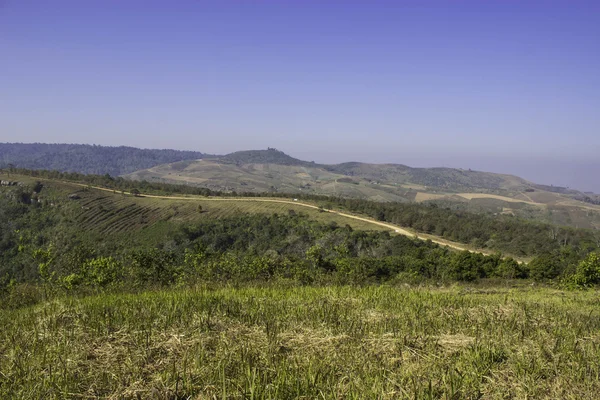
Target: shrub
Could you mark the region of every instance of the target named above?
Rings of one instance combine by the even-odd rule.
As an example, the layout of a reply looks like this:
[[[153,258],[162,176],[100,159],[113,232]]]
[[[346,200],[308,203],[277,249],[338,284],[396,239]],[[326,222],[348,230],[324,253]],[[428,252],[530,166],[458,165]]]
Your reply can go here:
[[[495,275],[507,279],[518,279],[527,278],[527,272],[525,268],[512,258],[507,258],[500,263],[497,268]]]
[[[528,264],[529,272],[529,276],[533,279],[537,281],[544,281],[553,279],[559,276],[562,272],[561,266],[556,256],[551,254],[545,254],[535,258]]]
[[[579,263],[574,274],[570,275],[566,280],[567,286],[578,288],[586,288],[600,283],[600,253],[591,253],[588,257]]]

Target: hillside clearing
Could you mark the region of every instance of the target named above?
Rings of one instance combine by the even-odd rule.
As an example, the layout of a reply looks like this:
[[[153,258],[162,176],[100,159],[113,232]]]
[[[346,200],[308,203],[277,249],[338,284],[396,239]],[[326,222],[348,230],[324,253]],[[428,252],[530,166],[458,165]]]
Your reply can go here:
[[[242,213],[287,214],[291,210],[307,214],[310,218],[323,223],[335,223],[342,226],[348,224],[354,229],[361,230],[388,230],[392,228],[383,225],[375,224],[365,219],[351,218],[336,213],[319,211],[319,207],[302,203],[279,199],[233,198],[212,198],[144,195],[135,197],[127,193],[112,193],[112,189],[94,188],[87,191],[79,191],[81,208],[77,217],[79,223],[84,229],[99,231],[103,233],[115,233],[134,230],[151,226],[160,221],[185,222],[201,221],[205,219],[218,219],[225,218]],[[198,212],[198,206],[202,208],[202,212]]]

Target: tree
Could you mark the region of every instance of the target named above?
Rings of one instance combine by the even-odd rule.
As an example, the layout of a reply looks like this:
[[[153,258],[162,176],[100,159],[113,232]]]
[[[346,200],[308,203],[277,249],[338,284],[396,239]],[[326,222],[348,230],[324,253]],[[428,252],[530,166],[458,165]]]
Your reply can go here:
[[[556,254],[542,254],[529,262],[528,266],[529,272],[529,276],[533,279],[537,281],[542,281],[554,279],[560,275],[562,271],[562,266]]]
[[[583,288],[598,284],[600,284],[600,253],[590,253],[588,257],[580,262],[576,268],[576,272],[567,279],[567,283],[578,288]]]
[[[527,277],[527,271],[523,269],[519,263],[510,257],[500,262],[497,268],[496,273],[499,277],[506,279],[522,279]]]
[[[203,209],[201,205],[198,205],[197,209],[198,211],[198,213],[202,213],[203,211]]]
[[[10,163],[8,165],[7,163],[8,173],[8,177],[10,177],[10,173],[14,171],[14,164]]]
[[[480,272],[481,259],[479,259],[480,255],[476,253],[470,253],[467,249],[459,253],[456,253],[450,258],[446,272],[447,276],[446,277],[453,280],[468,281],[473,281],[480,277]]]
[[[130,192],[133,196],[138,197],[141,195],[140,191],[136,188],[133,189],[132,188]]]

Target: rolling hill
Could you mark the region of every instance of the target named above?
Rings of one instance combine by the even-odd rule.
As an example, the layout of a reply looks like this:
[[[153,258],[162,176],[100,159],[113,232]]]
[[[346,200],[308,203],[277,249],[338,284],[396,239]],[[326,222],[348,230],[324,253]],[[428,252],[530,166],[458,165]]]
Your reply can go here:
[[[455,242],[430,234],[418,232],[412,229],[376,220],[368,217],[347,212],[324,209],[318,202],[276,197],[211,197],[191,195],[157,195],[147,194],[133,195],[129,192],[52,179],[43,179],[22,175],[13,175],[11,179],[26,187],[32,187],[36,185],[44,189],[25,203],[36,201],[47,209],[55,208],[57,213],[66,216],[65,220],[71,228],[94,235],[138,235],[144,240],[150,240],[154,237],[159,236],[179,225],[227,218],[238,215],[259,214],[271,215],[295,213],[300,213],[319,223],[347,226],[357,230],[389,232],[394,235],[398,234],[425,241],[429,241],[458,250],[468,250],[490,255],[490,249],[482,250],[468,244]],[[10,187],[0,191],[0,195],[5,194]]]
[[[25,192],[20,187],[28,188],[38,184],[43,190],[34,196],[27,194],[28,198],[25,203],[37,202],[51,213],[63,215],[66,221],[80,231],[102,235],[123,234],[143,234],[147,230],[160,230],[169,224],[176,225],[230,217],[243,214],[288,214],[290,210],[305,214],[311,219],[327,224],[334,223],[341,226],[348,225],[354,229],[392,231],[398,227],[391,228],[375,221],[362,219],[331,212],[325,212],[316,205],[299,202],[284,198],[241,198],[193,196],[169,196],[142,194],[134,195],[128,192],[92,186],[78,183],[13,174],[10,179],[18,184],[11,187],[0,187],[0,196],[6,196],[12,192]]]
[[[155,166],[125,175],[129,179],[193,185],[218,190],[241,192],[309,193],[379,201],[412,202],[430,202],[450,208],[484,213],[512,215],[562,225],[586,228],[600,228],[600,208],[597,196],[565,188],[539,185],[512,175],[448,168],[413,168],[399,164],[372,164],[355,162],[327,165],[299,160],[275,149],[252,151],[241,151],[221,157],[210,157],[199,160],[179,162]]]

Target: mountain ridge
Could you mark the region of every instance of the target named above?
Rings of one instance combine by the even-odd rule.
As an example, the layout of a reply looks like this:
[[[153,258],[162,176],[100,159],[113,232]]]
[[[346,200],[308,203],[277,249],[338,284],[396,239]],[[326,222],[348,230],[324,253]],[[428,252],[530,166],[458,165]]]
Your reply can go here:
[[[64,172],[75,172],[96,174],[125,175],[144,169],[177,162],[187,163],[202,159],[210,160],[223,164],[269,164],[318,168],[348,176],[366,175],[370,179],[384,178],[389,175],[391,169],[394,174],[410,173],[412,180],[425,180],[424,175],[431,173],[452,173],[455,177],[466,176],[477,177],[482,174],[500,177],[509,177],[518,181],[524,185],[532,185],[542,190],[574,193],[578,191],[558,186],[539,185],[514,175],[495,172],[479,171],[468,169],[441,167],[421,168],[398,163],[371,163],[356,161],[351,161],[333,164],[317,163],[313,161],[305,161],[291,156],[275,148],[268,148],[264,150],[243,150],[221,155],[217,155],[193,151],[162,149],[139,148],[130,146],[108,146],[85,144],[51,143],[7,143],[0,143],[0,167],[5,167],[9,164],[28,169],[54,169]],[[124,159],[133,160],[128,165]],[[70,158],[72,162],[66,162],[64,158]]]
[[[49,143],[0,143],[0,168],[7,167],[9,163],[20,168],[57,170],[63,172],[77,172],[81,173],[118,176],[162,164],[194,159],[200,159],[209,155],[200,152],[165,149],[144,149],[127,146],[105,146],[85,144]]]
[[[351,177],[357,176],[376,181],[382,179],[392,179],[434,186],[444,187],[443,178],[452,175],[453,180],[465,187],[482,187],[488,189],[499,189],[502,177],[508,178],[522,185],[524,189],[535,184],[517,176],[508,174],[443,167],[423,168],[417,168],[397,163],[368,163],[356,161],[352,161],[334,164],[315,163],[298,159],[274,148],[269,148],[265,150],[249,150],[239,151],[220,156],[206,158],[207,161],[213,161],[223,164],[234,164],[238,166],[248,164],[268,164],[317,168],[321,168],[327,171]],[[476,181],[470,185],[469,180]]]

